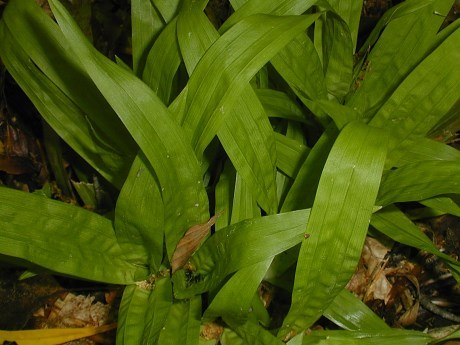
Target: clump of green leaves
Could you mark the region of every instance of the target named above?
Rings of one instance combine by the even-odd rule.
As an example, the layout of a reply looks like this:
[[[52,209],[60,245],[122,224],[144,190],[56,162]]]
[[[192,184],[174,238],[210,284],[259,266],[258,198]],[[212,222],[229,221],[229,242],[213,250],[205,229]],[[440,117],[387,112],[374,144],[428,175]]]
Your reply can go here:
[[[435,340],[426,333],[390,329],[363,304],[344,289],[356,267],[369,226],[397,241],[428,251],[443,259],[456,279],[460,279],[460,264],[439,251],[394,204],[416,201],[438,212],[460,215],[460,209],[452,197],[460,193],[460,152],[432,139],[441,124],[450,123],[458,114],[460,81],[459,20],[439,30],[454,1],[438,0],[407,0],[389,10],[360,49],[356,50],[361,1],[232,0],[234,13],[217,31],[203,12],[207,1],[132,0],[133,61],[132,69],[121,61],[113,62],[94,49],[58,0],[49,0],[56,22],[38,9],[33,0],[10,0],[0,23],[0,52],[6,67],[33,102],[49,126],[93,168],[120,191],[114,214],[103,216],[39,196],[0,188],[1,255],[23,260],[61,274],[98,281],[127,285],[119,310],[118,344],[205,344],[199,329],[219,318],[224,322],[221,344],[293,344],[363,342],[386,343],[397,341],[425,344]],[[270,327],[270,315],[256,293],[263,279],[287,290],[292,296],[291,306],[280,328]],[[215,231],[196,249],[202,238],[195,238],[186,260],[170,274],[170,262],[191,229],[206,229],[215,221]],[[304,332],[323,314],[345,330]],[[287,274],[293,266],[296,274]]]

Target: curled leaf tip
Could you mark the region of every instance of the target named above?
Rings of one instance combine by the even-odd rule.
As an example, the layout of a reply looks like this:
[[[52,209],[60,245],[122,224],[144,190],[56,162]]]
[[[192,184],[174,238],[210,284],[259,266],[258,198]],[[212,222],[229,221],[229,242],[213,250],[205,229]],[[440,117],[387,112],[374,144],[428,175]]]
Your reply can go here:
[[[171,263],[172,274],[174,274],[177,270],[182,268],[197,249],[200,245],[203,239],[209,232],[210,228],[214,225],[218,218],[222,215],[223,211],[219,211],[205,223],[195,225],[188,229],[185,234],[178,243],[174,252],[172,256]]]

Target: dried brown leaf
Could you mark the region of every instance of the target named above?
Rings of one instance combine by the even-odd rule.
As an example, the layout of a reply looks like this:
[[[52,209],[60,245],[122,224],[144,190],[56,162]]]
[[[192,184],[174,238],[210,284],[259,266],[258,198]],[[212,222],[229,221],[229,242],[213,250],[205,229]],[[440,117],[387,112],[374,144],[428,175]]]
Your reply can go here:
[[[200,224],[195,225],[188,229],[186,233],[178,243],[174,252],[172,256],[171,263],[172,273],[174,274],[177,270],[182,268],[186,263],[187,261],[197,249],[201,243],[203,239],[209,232],[210,228],[214,225],[218,218],[222,213],[220,212],[211,217],[206,223]]]

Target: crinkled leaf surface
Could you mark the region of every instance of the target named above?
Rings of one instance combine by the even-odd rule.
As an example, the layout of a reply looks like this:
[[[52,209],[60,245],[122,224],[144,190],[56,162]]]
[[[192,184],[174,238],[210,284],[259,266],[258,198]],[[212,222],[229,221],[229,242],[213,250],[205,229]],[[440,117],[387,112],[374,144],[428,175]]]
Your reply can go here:
[[[43,197],[9,189],[4,187],[0,187],[0,211],[1,216],[0,248],[1,254],[23,259],[44,267],[55,272],[91,280],[119,284],[129,284],[144,278],[148,273],[146,268],[129,262],[119,245],[115,236],[111,221],[98,215],[77,207]]]
[[[303,237],[306,222],[309,214],[309,209],[291,212],[246,220],[229,226],[220,230],[210,237],[196,253],[191,257],[191,265],[194,269],[191,273],[199,279],[196,283],[188,283],[184,270],[177,271],[173,278],[175,286],[175,294],[177,298],[186,298],[216,287],[223,278],[237,270],[268,259],[299,243]]]
[[[394,147],[409,136],[423,136],[431,130],[460,98],[458,91],[460,87],[460,51],[457,47],[460,40],[460,27],[447,37],[429,56],[425,58],[399,86],[380,109],[371,121],[371,125],[388,129],[391,134],[389,146]]]
[[[379,186],[386,154],[386,133],[358,122],[352,122],[343,129],[334,144],[324,167],[306,230],[309,235],[302,243],[296,270],[291,308],[278,335],[285,340],[289,339],[296,333],[308,327],[321,316],[324,311],[349,280],[354,271],[360,256]]]
[[[179,239],[188,228],[203,221],[207,216],[208,201],[201,178],[199,165],[193,152],[188,144],[182,131],[173,120],[165,106],[149,88],[132,74],[110,61],[95,50],[84,38],[72,19],[59,2],[51,1],[52,8],[66,38],[73,42],[73,47],[76,56],[85,61],[85,66],[88,73],[121,119],[139,145],[152,166],[159,181],[165,209],[165,218],[177,220],[165,222],[166,247],[170,257]]]

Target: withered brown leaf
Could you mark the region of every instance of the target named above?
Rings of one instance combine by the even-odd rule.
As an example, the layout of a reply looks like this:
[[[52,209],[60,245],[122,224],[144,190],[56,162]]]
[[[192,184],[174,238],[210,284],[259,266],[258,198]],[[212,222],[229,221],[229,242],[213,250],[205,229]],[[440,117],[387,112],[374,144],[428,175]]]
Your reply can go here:
[[[173,275],[177,270],[182,268],[186,263],[199,246],[204,237],[207,235],[210,229],[215,223],[222,212],[219,212],[209,219],[206,223],[200,224],[195,225],[188,229],[186,233],[178,243],[172,256],[171,263],[171,267]]]

